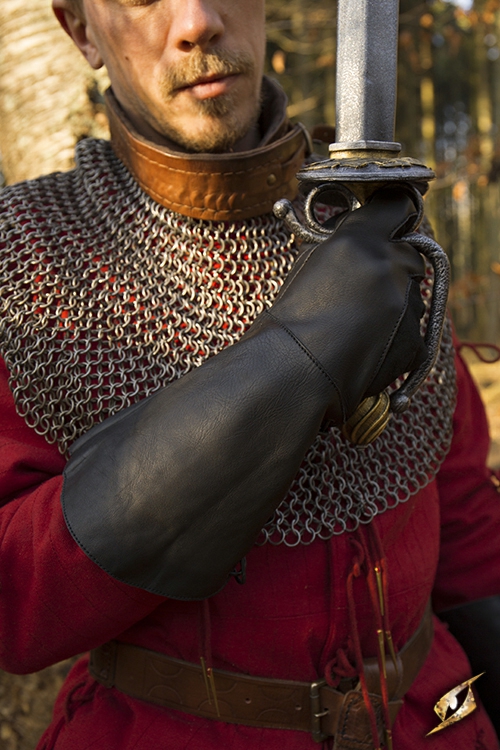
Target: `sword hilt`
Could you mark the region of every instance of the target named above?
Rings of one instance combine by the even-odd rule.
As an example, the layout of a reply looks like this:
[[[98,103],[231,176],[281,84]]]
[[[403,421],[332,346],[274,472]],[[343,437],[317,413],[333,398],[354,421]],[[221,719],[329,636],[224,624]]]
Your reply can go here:
[[[434,274],[434,282],[429,314],[424,340],[427,347],[427,357],[421,365],[409,374],[401,386],[390,395],[385,391],[378,396],[368,398],[363,401],[343,427],[343,433],[353,444],[366,445],[376,439],[386,427],[392,413],[400,413],[406,410],[410,404],[412,396],[427,378],[437,358],[445,319],[450,274],[447,256],[441,247],[432,239],[416,232],[423,218],[424,209],[421,191],[415,186],[414,181],[425,191],[428,182],[422,179],[422,169],[427,177],[430,170],[414,160],[390,160],[392,164],[388,167],[387,160],[383,160],[384,166],[373,167],[373,163],[364,159],[361,166],[348,165],[347,170],[368,168],[369,174],[375,175],[378,179],[360,180],[360,173],[356,172],[355,191],[340,182],[337,173],[332,179],[332,162],[328,161],[306,167],[297,176],[309,189],[304,208],[304,225],[300,222],[290,201],[283,199],[274,205],[274,214],[283,220],[294,234],[304,241],[316,244],[322,242],[336,232],[320,224],[315,217],[315,207],[321,199],[332,193],[341,196],[348,210],[356,210],[372,192],[392,178],[397,177],[411,195],[417,210],[411,229],[399,240],[410,244],[430,261]],[[393,163],[404,161],[404,167]],[[330,179],[325,180],[325,170]],[[314,177],[311,181],[311,169]]]

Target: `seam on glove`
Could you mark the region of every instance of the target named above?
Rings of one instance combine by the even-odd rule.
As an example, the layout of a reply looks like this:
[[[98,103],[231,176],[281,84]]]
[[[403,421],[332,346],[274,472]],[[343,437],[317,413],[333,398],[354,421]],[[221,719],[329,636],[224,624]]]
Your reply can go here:
[[[290,329],[277,318],[268,310],[263,311],[290,336],[325,377],[334,388],[338,396],[342,412],[342,420],[346,422],[346,412],[347,412],[341,392],[336,382],[322,365],[310,351]]]

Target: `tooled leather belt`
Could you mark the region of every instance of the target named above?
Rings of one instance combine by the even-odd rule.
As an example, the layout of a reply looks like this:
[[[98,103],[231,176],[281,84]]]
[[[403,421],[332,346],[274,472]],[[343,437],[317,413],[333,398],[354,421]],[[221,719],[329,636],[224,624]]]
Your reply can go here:
[[[252,676],[214,669],[207,681],[207,670],[195,664],[177,659],[131,644],[111,641],[91,651],[89,671],[96,680],[108,688],[112,687],[134,698],[201,717],[256,727],[287,729],[310,732],[317,743],[335,735],[335,748],[355,747],[360,749],[372,747],[369,718],[360,689],[333,689],[325,681],[300,682]],[[402,704],[402,698],[416,677],[430,650],[433,636],[432,617],[429,606],[417,630],[397,655],[395,665],[388,657],[386,665],[390,717],[392,724]],[[383,738],[381,688],[377,658],[368,658],[363,661],[368,688],[379,726],[381,742]],[[216,697],[215,701],[212,687],[215,686]]]

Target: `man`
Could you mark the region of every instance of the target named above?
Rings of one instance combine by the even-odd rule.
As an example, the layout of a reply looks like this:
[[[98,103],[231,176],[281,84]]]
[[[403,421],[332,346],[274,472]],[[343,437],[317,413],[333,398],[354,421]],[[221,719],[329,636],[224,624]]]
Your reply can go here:
[[[67,656],[91,650],[70,672],[41,749],[313,748],[318,740],[326,748],[498,747],[483,708],[425,740],[435,723],[433,704],[472,674],[458,643],[427,613],[430,594],[439,610],[498,594],[500,573],[494,535],[500,528],[499,498],[484,463],[488,443],[484,414],[461,360],[457,358],[458,405],[450,333],[447,327],[436,366],[406,415],[393,418],[385,433],[367,450],[351,446],[339,429],[365,396],[376,395],[420,361],[425,350],[419,331],[422,303],[430,285],[419,254],[400,239],[414,208],[407,195],[394,188],[378,191],[367,205],[340,220],[336,234],[320,246],[300,249],[270,210],[277,197],[294,197],[294,175],[307,151],[303,130],[286,122],[283,93],[262,77],[264,46],[264,0],[52,0],[56,16],[94,68],[106,63],[112,84],[108,99],[113,142],[86,141],[79,145],[76,170],[6,189],[2,209],[2,484],[1,665],[9,671],[34,671]]]

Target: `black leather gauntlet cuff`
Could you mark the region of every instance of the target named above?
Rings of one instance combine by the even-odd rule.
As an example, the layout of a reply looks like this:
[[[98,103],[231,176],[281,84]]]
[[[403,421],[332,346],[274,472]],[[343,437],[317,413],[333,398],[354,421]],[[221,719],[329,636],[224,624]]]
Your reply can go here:
[[[171,598],[196,599],[210,596],[224,585],[231,570],[252,545],[258,533],[286,493],[305,452],[317,433],[325,407],[336,395],[331,381],[300,346],[277,324],[258,325],[252,334],[154,395],[108,419],[75,443],[64,477],[62,502],[67,525],[75,540],[96,563],[119,580]]]

